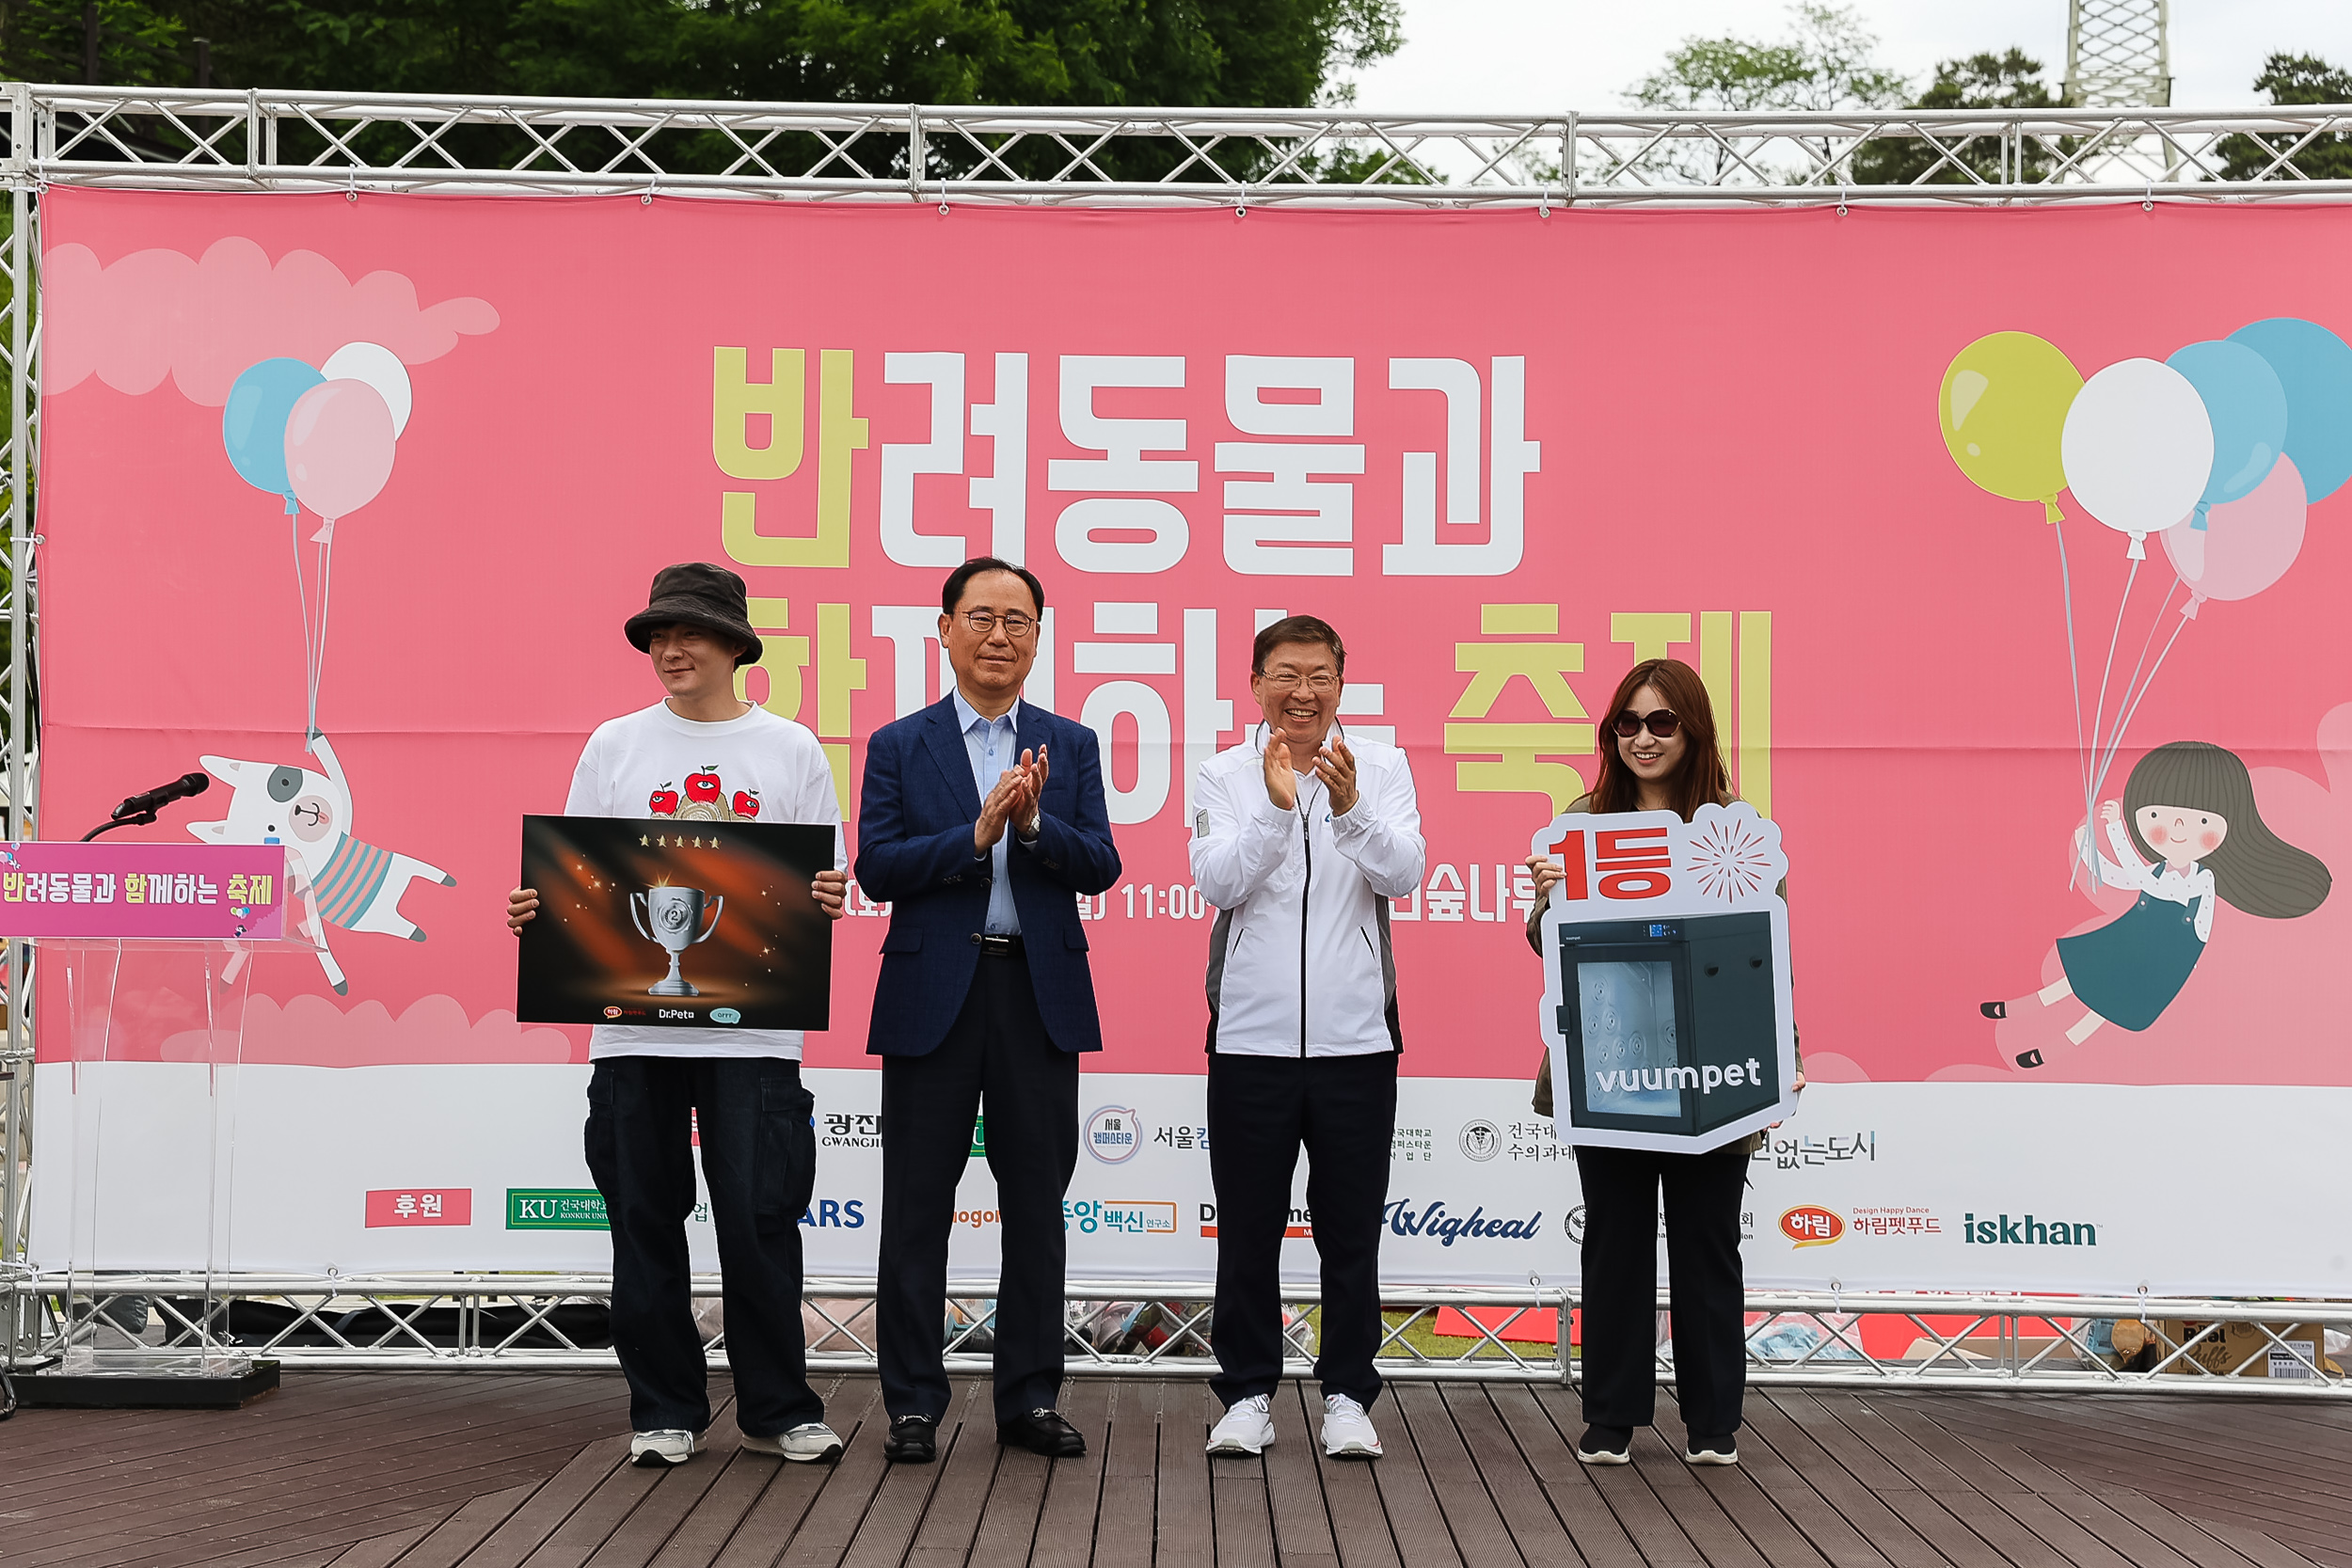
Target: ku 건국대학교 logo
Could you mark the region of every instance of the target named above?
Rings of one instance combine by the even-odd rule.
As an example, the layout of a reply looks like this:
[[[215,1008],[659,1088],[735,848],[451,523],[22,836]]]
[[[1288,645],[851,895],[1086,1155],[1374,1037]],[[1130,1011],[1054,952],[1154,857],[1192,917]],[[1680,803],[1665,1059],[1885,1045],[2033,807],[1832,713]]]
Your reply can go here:
[[[1084,1145],[1088,1152],[1098,1161],[1108,1164],[1121,1164],[1134,1156],[1141,1143],[1139,1120],[1134,1108],[1104,1106],[1089,1116],[1085,1126]]]
[[[1482,1118],[1471,1120],[1463,1127],[1459,1135],[1459,1147],[1466,1157],[1480,1163],[1491,1161],[1503,1146],[1500,1129],[1490,1121]]]

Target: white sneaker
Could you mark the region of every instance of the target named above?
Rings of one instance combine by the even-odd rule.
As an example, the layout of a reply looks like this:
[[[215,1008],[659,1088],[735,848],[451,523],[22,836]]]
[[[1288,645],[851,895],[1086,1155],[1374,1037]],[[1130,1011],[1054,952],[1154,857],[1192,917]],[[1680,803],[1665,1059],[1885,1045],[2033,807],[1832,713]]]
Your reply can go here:
[[[1382,1449],[1378,1435],[1364,1408],[1349,1396],[1334,1394],[1326,1398],[1327,1414],[1323,1425],[1323,1440],[1327,1455],[1336,1458],[1371,1459],[1380,1457]]]
[[[746,1433],[741,1438],[741,1448],[747,1451],[782,1458],[796,1463],[832,1462],[838,1459],[845,1449],[841,1439],[823,1422],[811,1422],[798,1425],[778,1435],[761,1436]]]
[[[1213,1430],[1205,1450],[1212,1455],[1258,1455],[1276,1441],[1276,1434],[1270,1413],[1270,1398],[1266,1394],[1246,1398],[1232,1404]]]
[[[701,1433],[681,1430],[671,1429],[634,1433],[630,1447],[630,1463],[643,1467],[654,1467],[663,1465],[682,1465],[705,1448],[705,1442]]]

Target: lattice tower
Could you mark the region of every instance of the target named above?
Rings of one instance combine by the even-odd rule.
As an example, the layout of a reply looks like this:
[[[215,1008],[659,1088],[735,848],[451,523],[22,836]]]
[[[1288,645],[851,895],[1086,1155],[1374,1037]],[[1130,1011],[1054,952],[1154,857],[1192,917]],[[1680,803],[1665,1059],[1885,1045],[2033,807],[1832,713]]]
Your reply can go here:
[[[2169,106],[2171,86],[2169,52],[2169,0],[2071,0],[2065,91],[2069,103],[2086,106]]]

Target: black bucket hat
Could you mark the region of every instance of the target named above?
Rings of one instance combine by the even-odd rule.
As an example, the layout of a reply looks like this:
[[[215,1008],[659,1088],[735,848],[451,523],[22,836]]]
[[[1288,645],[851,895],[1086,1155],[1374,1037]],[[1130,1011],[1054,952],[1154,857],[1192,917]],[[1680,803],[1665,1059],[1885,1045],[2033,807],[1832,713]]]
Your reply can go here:
[[[648,651],[651,635],[661,626],[681,624],[693,625],[747,644],[747,651],[738,657],[737,666],[760,659],[765,646],[749,623],[745,583],[734,571],[707,562],[686,562],[662,567],[652,579],[647,609],[628,618],[624,629],[628,640],[640,652]]]

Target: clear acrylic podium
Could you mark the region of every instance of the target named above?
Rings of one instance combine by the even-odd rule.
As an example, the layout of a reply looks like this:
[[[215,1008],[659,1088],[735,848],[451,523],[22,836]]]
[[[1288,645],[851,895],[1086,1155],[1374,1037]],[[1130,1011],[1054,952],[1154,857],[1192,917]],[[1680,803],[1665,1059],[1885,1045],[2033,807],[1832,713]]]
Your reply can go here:
[[[70,1148],[41,1150],[37,1178],[67,1181],[64,1291],[56,1296],[63,1353],[53,1370],[15,1379],[24,1402],[77,1405],[232,1405],[276,1386],[276,1370],[234,1346],[215,1282],[230,1271],[238,1106],[247,994],[256,958],[274,952],[317,953],[325,946],[311,893],[289,856],[275,934],[244,936],[34,935],[42,1035],[54,1044],[63,1033],[71,1068]]]

